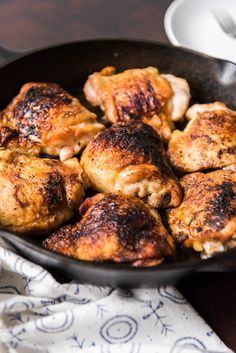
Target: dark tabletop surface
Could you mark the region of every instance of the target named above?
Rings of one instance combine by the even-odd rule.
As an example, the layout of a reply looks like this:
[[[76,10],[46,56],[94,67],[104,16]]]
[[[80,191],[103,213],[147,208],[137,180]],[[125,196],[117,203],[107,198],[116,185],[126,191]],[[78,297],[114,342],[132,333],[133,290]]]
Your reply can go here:
[[[172,0],[100,0],[96,1],[90,0],[43,0],[39,1],[25,0],[0,0],[0,44],[15,49],[25,49],[42,47],[57,43],[67,42],[75,40],[94,38],[132,38],[149,39],[168,43],[164,30],[163,20],[165,12]],[[236,352],[236,273],[205,273],[192,276],[184,280],[178,287],[193,306],[225,343]]]

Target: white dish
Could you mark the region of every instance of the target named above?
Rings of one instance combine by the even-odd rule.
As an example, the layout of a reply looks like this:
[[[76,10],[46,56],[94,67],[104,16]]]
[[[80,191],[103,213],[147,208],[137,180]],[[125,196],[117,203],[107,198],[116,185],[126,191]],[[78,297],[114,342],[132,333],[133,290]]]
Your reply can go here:
[[[198,51],[215,57],[225,59],[236,63],[236,39],[232,38],[223,31],[214,16],[213,12],[216,11],[220,13],[222,10],[226,10],[236,22],[236,0],[175,0],[169,7],[166,13],[164,23],[166,33],[171,43],[176,46],[180,46]]]

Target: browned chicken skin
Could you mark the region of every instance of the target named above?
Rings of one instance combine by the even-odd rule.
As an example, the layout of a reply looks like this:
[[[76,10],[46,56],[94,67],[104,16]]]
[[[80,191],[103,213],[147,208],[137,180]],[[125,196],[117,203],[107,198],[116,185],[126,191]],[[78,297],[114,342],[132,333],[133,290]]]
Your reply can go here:
[[[55,232],[55,233],[43,242],[44,246],[50,249],[69,256],[84,260],[96,261],[109,260],[116,262],[129,262],[136,266],[152,266],[161,263],[165,257],[174,255],[175,249],[173,239],[166,231],[162,223],[158,212],[148,206],[139,199],[125,196],[120,194],[99,194],[86,200],[81,206],[80,210],[82,217],[81,221],[73,225],[68,225]]]
[[[158,71],[155,67],[150,67],[142,69],[131,69],[115,75],[115,68],[111,67],[107,67],[100,72],[96,72],[90,75],[84,87],[85,96],[91,104],[100,106],[105,114],[105,118],[112,123],[121,122],[126,123],[141,118],[148,124],[155,128],[164,140],[168,141],[174,128],[173,120],[178,120],[182,118],[188,106],[190,97],[189,88],[186,80],[170,75],[159,75]]]
[[[72,96],[61,88],[59,85],[51,83],[26,83],[21,89],[19,93],[2,113],[0,124],[0,142],[2,147],[13,149],[21,153],[26,153],[31,155],[48,154],[54,156],[59,156],[63,160],[71,157],[80,151],[91,139],[91,138],[105,127],[96,121],[96,115],[82,106],[78,99]]]
[[[73,216],[74,210],[78,210],[84,196],[84,191],[87,186],[87,180],[81,167],[76,158],[70,159],[64,162],[56,160],[31,157],[8,150],[0,150],[0,197],[1,201],[0,206],[0,227],[7,230],[15,232],[19,234],[28,234],[33,235],[49,233],[54,230],[67,221]]]
[[[219,168],[236,163],[236,113],[228,109],[223,103],[216,102],[209,104],[197,104],[188,109],[186,115],[188,119],[191,119],[183,132],[176,130],[173,133],[169,142],[168,153],[171,164],[175,169],[184,172],[190,172],[213,168]]]
[[[167,163],[165,157],[165,153],[159,136],[150,126],[140,122],[133,122],[126,125],[116,124],[97,135],[89,144],[84,151],[81,158],[81,164],[89,178],[93,188],[102,192],[120,192],[127,195],[140,197],[155,207],[173,207],[178,206],[181,201],[182,194],[180,185]]]
[[[188,247],[192,247],[196,250],[202,252],[206,255],[210,255],[216,251],[221,251],[229,244],[233,244],[232,238],[236,238],[236,167],[229,170],[219,170],[205,174],[201,173],[194,173],[186,175],[181,179],[181,184],[184,190],[185,194],[183,201],[179,207],[169,211],[169,224],[173,234],[177,241]]]
[[[44,243],[45,247],[75,258],[90,261],[102,261],[127,262],[135,266],[151,266],[159,264],[166,258],[175,254],[174,239],[183,246],[193,248],[205,257],[236,245],[236,113],[222,103],[196,104],[187,110],[190,95],[187,81],[169,74],[161,75],[156,68],[132,69],[115,75],[115,68],[108,67],[89,76],[84,88],[85,94],[90,103],[104,110],[106,120],[115,124],[103,132],[104,126],[97,122],[95,114],[87,110],[79,101],[54,83],[26,83],[18,94],[0,115],[0,228],[26,235],[41,235],[56,231]],[[165,142],[169,140],[168,155],[171,164],[176,170],[184,173],[225,167],[224,169],[205,174],[197,172],[184,176],[179,184],[168,163],[161,139]],[[174,238],[169,235],[162,223],[159,213],[151,207],[175,208],[168,211],[168,222]],[[103,193],[88,199],[80,206],[89,183],[96,190]],[[184,131],[174,130],[174,122],[183,118],[185,113],[189,121]],[[79,209],[82,216],[81,222],[58,229],[62,225],[69,221]],[[76,158],[70,158],[86,146],[81,158],[81,166]],[[61,161],[36,157],[44,154],[60,157]],[[181,185],[184,189],[183,201]]]

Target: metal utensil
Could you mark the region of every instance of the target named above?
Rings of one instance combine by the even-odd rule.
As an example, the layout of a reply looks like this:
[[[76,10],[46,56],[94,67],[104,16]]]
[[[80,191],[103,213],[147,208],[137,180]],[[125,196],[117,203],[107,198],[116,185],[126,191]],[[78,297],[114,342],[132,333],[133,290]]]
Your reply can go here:
[[[217,10],[213,10],[212,12],[217,22],[221,28],[226,34],[235,39],[236,39],[236,22],[228,12],[227,10],[223,9],[219,9]]]

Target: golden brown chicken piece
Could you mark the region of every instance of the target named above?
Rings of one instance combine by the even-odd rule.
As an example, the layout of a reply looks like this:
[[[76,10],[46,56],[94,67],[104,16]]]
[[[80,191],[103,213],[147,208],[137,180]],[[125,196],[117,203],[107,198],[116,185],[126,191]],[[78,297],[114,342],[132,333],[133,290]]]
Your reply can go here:
[[[181,201],[182,194],[180,185],[166,162],[165,155],[161,140],[159,136],[152,127],[141,122],[136,122],[124,125],[116,124],[97,135],[89,144],[84,151],[81,158],[81,164],[89,178],[93,188],[102,192],[120,192],[127,195],[140,197],[155,207],[173,207],[178,206]]]
[[[120,194],[99,194],[87,200],[81,205],[80,212],[83,217],[81,221],[73,225],[68,225],[60,229],[47,239],[43,243],[45,247],[63,254],[83,260],[94,261],[110,260],[116,262],[127,262],[131,263],[135,266],[153,266],[162,262],[165,257],[174,255],[175,249],[173,239],[167,232],[162,223],[158,212],[148,206],[139,199],[125,196]]]
[[[87,181],[81,166],[76,158],[70,159],[64,162],[50,159],[44,159],[22,155],[9,150],[0,150],[0,197],[1,201],[0,206],[0,228],[21,234],[37,235],[49,233],[70,219],[79,207],[84,196],[84,191],[87,186]]]
[[[69,158],[78,153],[91,139],[95,135],[105,127],[96,121],[96,115],[82,106],[78,99],[72,96],[61,88],[59,85],[51,83],[26,83],[21,89],[19,93],[2,113],[0,123],[0,142],[2,147],[9,148],[32,155],[47,154],[54,156],[60,156],[61,160]]]
[[[170,75],[160,75],[157,69],[153,67],[149,67],[142,69],[131,69],[115,75],[115,68],[111,67],[107,67],[100,72],[96,72],[90,75],[84,87],[85,96],[91,104],[101,107],[105,114],[105,118],[112,123],[121,122],[128,122],[142,118],[145,123],[149,124],[156,129],[164,140],[168,141],[174,128],[173,122],[182,118],[188,106],[190,97],[190,92],[188,84],[186,80]]]
[[[190,120],[183,132],[176,130],[173,133],[169,142],[168,153],[171,164],[175,169],[184,172],[191,172],[214,168],[219,168],[236,163],[236,113],[227,108],[224,103],[217,102],[209,104],[197,104],[188,109],[186,116]]]
[[[188,247],[192,247],[197,251],[201,251],[206,257],[217,251],[222,251],[226,248],[232,246],[236,239],[236,168],[229,170],[219,170],[204,174],[199,172],[186,175],[181,179],[181,185],[183,186],[185,194],[183,201],[179,207],[169,211],[169,224],[173,234],[177,241]]]

